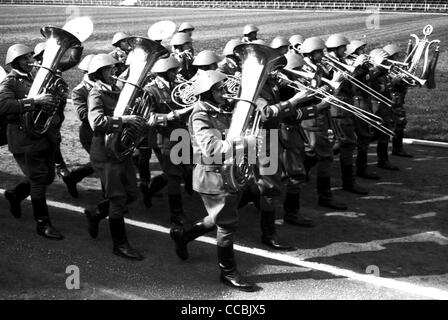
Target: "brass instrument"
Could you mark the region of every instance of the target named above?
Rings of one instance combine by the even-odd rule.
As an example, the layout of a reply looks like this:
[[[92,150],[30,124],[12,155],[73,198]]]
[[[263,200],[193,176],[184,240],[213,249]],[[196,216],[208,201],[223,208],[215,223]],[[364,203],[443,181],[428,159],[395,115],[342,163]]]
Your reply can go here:
[[[128,59],[129,67],[129,74],[126,80],[120,79],[124,84],[114,111],[114,116],[136,115],[142,117],[146,120],[149,120],[150,114],[150,109],[148,92],[143,89],[147,82],[150,71],[155,62],[161,58],[168,57],[170,53],[165,47],[154,41],[143,37],[129,37],[128,41],[132,49]],[[106,135],[106,146],[118,159],[122,159],[133,152],[138,145],[143,139],[145,133],[128,126],[124,126],[123,130],[119,133],[111,133]]]
[[[410,81],[409,85],[426,84],[427,89],[432,89],[436,87],[434,75],[439,55],[439,46],[440,40],[434,40],[430,41],[426,39],[433,31],[432,25],[426,25],[423,30],[424,38],[420,39],[416,34],[410,34],[415,40],[415,44],[413,47],[410,39],[408,46],[408,54],[404,61],[404,63],[408,64],[406,76],[413,75],[412,79],[416,81]],[[430,61],[429,59],[429,53],[431,45],[435,45],[435,48]],[[416,75],[419,69],[421,69],[420,76]],[[422,64],[420,61],[424,53],[424,59]],[[423,80],[428,80],[424,82]]]
[[[257,99],[270,73],[277,67],[284,67],[287,63],[286,58],[275,50],[267,46],[253,43],[243,43],[234,48],[234,52],[239,58],[242,63],[241,74],[241,85],[238,95],[234,99],[237,101],[233,112],[230,126],[226,138],[232,141],[245,135],[259,135],[261,120],[261,115],[257,107],[257,103],[262,103],[262,99]],[[236,191],[240,190],[245,187],[254,174],[253,169],[254,169],[255,159],[249,159],[246,146],[242,151],[240,150],[231,158],[225,161],[222,170],[222,174],[224,183],[228,189]],[[252,121],[252,128],[248,127]]]
[[[335,58],[329,55],[327,55],[323,58],[323,62],[338,71],[340,74],[354,85],[365,92],[384,104],[389,107],[392,107],[392,101],[388,98],[357,79],[350,74],[354,72],[355,68],[354,66],[350,66],[346,64],[341,62]]]
[[[42,64],[37,66],[38,70],[28,94],[28,98],[33,98],[40,94],[45,93],[52,94],[56,101],[56,106],[52,112],[48,114],[39,108],[34,111],[26,112],[23,116],[25,130],[31,135],[38,136],[44,134],[50,128],[53,118],[60,108],[64,105],[68,95],[68,86],[62,78],[60,73],[57,69],[62,57],[67,50],[75,46],[81,45],[80,40],[71,33],[61,28],[50,26],[45,26],[41,29],[41,33],[46,39],[46,48],[44,52]]]
[[[311,82],[310,76],[305,73],[294,70],[286,70],[284,69],[277,72],[277,75],[292,88],[299,91],[310,90],[313,94],[313,96],[323,99],[333,106],[340,108],[352,114],[361,120],[387,135],[391,136],[395,135],[393,131],[387,128],[382,125],[383,121],[381,118],[374,114],[350,104],[338,98],[321,88],[316,88]],[[302,78],[302,81],[292,80],[289,78],[291,75]],[[334,89],[336,88],[332,86],[332,82],[328,81],[327,84]],[[306,78],[302,76],[306,74]]]

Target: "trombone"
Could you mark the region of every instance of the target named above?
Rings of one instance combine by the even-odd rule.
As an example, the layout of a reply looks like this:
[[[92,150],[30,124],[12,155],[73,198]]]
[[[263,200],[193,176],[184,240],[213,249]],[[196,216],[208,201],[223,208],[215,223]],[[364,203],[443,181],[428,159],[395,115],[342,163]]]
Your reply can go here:
[[[323,58],[323,61],[333,68],[338,71],[349,81],[354,85],[360,89],[364,91],[373,97],[387,106],[392,108],[392,101],[387,97],[371,88],[354,77],[350,73],[354,73],[355,67],[347,65],[328,55]]]
[[[286,74],[281,70],[276,72],[278,77],[282,80],[286,82],[288,86],[294,89],[299,91],[308,90],[312,92],[312,96],[318,96],[318,97],[326,100],[330,104],[351,113],[358,118],[363,121],[385,134],[392,137],[396,134],[393,131],[387,128],[382,125],[383,122],[381,118],[367,111],[352,105],[334,96],[330,93],[321,88],[315,88],[310,85],[311,80],[303,77],[308,83],[304,84],[299,81],[290,80]],[[286,73],[294,74],[300,77],[302,72],[299,72],[295,70],[286,70]],[[331,86],[334,82],[328,80],[327,84]]]

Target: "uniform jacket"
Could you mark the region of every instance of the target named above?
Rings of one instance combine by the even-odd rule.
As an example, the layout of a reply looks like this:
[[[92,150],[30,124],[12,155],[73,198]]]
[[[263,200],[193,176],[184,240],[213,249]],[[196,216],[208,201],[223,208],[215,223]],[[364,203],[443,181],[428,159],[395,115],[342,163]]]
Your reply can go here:
[[[196,105],[189,119],[189,130],[193,147],[193,160],[195,164],[193,175],[193,189],[199,193],[216,194],[221,194],[226,192],[221,174],[221,170],[223,161],[229,153],[232,147],[232,143],[225,139],[225,131],[229,128],[231,119],[231,114],[223,111],[207,102],[199,101]]]
[[[7,134],[8,146],[11,153],[21,153],[48,150],[51,146],[50,141],[54,141],[56,137],[50,137],[55,131],[50,131],[41,136],[33,137],[26,132],[24,126],[24,112],[35,110],[34,100],[26,98],[33,81],[32,75],[13,69],[0,84],[0,117],[5,116],[8,123],[7,130]]]
[[[105,136],[109,133],[119,133],[122,129],[122,118],[113,116],[118,99],[120,93],[115,86],[107,85],[100,81],[96,81],[88,96],[88,120],[92,129],[93,129],[94,135],[90,152],[91,161],[103,162],[112,161],[118,161],[114,155],[105,147]]]
[[[149,94],[150,106],[150,113],[152,121],[151,126],[155,128],[156,132],[157,146],[168,148],[174,143],[169,141],[170,137],[172,131],[178,128],[182,128],[186,129],[186,117],[169,121],[167,119],[167,114],[174,110],[179,109],[179,106],[172,102],[171,97],[171,92],[173,84],[170,84],[160,77],[156,77],[153,82],[152,82],[145,87]]]
[[[77,113],[78,117],[81,122],[80,131],[80,137],[81,143],[90,143],[92,139],[93,135],[93,131],[90,126],[88,119],[88,96],[90,91],[93,87],[94,83],[89,80],[83,79],[79,85],[72,90],[72,103]]]

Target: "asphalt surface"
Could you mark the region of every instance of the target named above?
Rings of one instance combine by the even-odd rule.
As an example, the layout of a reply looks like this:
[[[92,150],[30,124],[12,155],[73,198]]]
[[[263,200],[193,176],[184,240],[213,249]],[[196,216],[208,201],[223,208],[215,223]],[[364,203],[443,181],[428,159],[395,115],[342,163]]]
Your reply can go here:
[[[107,220],[101,224],[99,239],[91,240],[86,230],[86,219],[78,209],[70,210],[49,206],[53,223],[65,236],[64,241],[50,241],[36,235],[30,202],[26,200],[22,205],[23,215],[18,221],[10,215],[7,201],[0,195],[0,299],[256,299],[423,299],[434,298],[427,295],[365,282],[248,253],[236,252],[239,268],[262,288],[253,294],[231,290],[219,282],[215,245],[196,241],[190,244],[190,260],[181,262],[174,253],[174,246],[167,233],[128,225],[128,235],[131,243],[147,257],[141,262],[128,261],[113,255]],[[310,215],[316,223],[315,228],[303,228],[282,224],[280,205],[277,211],[277,232],[280,239],[296,245],[298,250],[283,255],[364,274],[373,268],[379,271],[379,276],[422,287],[439,289],[444,298],[448,292],[448,231],[447,214],[448,188],[447,180],[448,149],[408,146],[415,157],[411,159],[390,157],[403,170],[396,172],[375,169],[383,178],[377,182],[358,180],[371,190],[368,197],[357,196],[337,189],[340,184],[337,160],[334,164],[335,176],[333,183],[336,197],[349,203],[347,212],[333,212],[317,206],[313,171],[311,181],[304,187],[302,211]],[[100,197],[99,182],[94,178],[90,178],[79,185],[80,197],[74,200],[68,195],[62,182],[58,180],[49,188],[48,199],[78,207],[92,207]],[[235,242],[243,247],[269,249],[260,243],[259,215],[251,205],[240,211],[240,226]],[[127,218],[170,228],[166,194],[162,193],[147,210],[140,201],[133,205]],[[205,214],[199,196],[183,194],[185,210],[193,222]],[[67,266],[79,267],[80,279],[80,290],[67,290],[66,281],[71,274],[66,272]],[[21,179],[17,171],[0,172],[0,187],[5,189]],[[2,160],[11,168],[14,164],[3,151]],[[369,161],[375,162],[374,148],[372,147]],[[158,168],[154,162],[155,174]]]

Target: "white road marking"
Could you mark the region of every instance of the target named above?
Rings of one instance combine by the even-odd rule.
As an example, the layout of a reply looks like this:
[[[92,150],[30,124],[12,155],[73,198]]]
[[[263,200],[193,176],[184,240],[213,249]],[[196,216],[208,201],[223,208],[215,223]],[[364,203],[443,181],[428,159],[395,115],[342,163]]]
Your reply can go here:
[[[427,213],[419,214],[411,217],[415,219],[420,219],[432,217],[436,216],[438,214],[435,212],[428,212]]]
[[[410,235],[405,237],[375,240],[363,243],[358,243],[342,242],[332,243],[324,247],[312,249],[300,249],[295,252],[296,256],[302,259],[308,259],[334,256],[344,254],[363,252],[380,251],[386,249],[385,245],[393,243],[399,243],[432,242],[442,245],[448,245],[448,238],[442,235],[437,231],[431,231],[422,233]]]
[[[383,200],[393,198],[390,196],[364,196],[366,197],[361,197],[361,199],[370,200]]]
[[[376,185],[403,185],[403,183],[399,182],[380,182],[376,183]]]
[[[448,196],[442,196],[437,198],[424,200],[414,201],[401,202],[401,204],[419,204],[428,203],[444,201],[448,201]]]
[[[301,258],[256,248],[247,247],[235,244],[234,246],[235,250],[249,254],[275,260],[318,271],[320,271],[362,282],[397,290],[415,295],[422,296],[433,299],[448,300],[448,291],[443,290],[431,287],[423,286],[392,279],[357,273],[353,271],[321,263],[305,261]],[[415,241],[433,241],[444,245],[448,244],[448,238],[444,237],[437,231],[433,231],[401,238],[380,240],[376,241],[376,247],[381,249],[381,244],[397,242],[403,242],[411,240]],[[127,224],[145,229],[168,234],[170,229],[159,225],[128,219],[124,219]],[[48,205],[67,210],[84,213],[84,208],[75,206],[69,204],[53,201],[48,201]],[[216,239],[203,236],[195,240],[213,245],[216,245]],[[3,195],[5,190],[0,189],[0,193]],[[114,293],[119,295],[119,292]]]
[[[356,218],[364,216],[366,216],[366,214],[365,213],[349,212],[328,212],[330,213],[325,213],[325,216],[339,216],[351,218]]]

